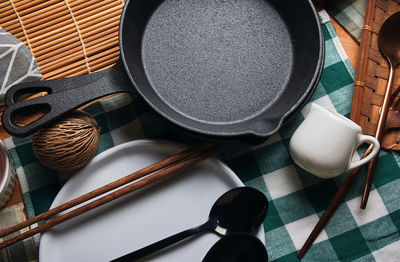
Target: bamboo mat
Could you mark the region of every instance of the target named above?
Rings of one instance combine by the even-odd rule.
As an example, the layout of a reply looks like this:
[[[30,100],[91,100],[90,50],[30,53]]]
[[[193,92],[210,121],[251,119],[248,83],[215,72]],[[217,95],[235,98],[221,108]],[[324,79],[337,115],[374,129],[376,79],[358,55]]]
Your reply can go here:
[[[118,32],[120,17],[125,0],[93,0],[89,1],[83,0],[21,0],[0,1],[0,26],[19,39],[31,50],[37,62],[44,79],[50,79],[77,76],[104,69],[114,64],[119,57]]]
[[[367,5],[360,49],[361,54],[355,82],[351,115],[351,119],[360,125],[363,129],[363,133],[370,135],[375,135],[386,88],[389,74],[388,62],[379,51],[378,42],[378,34],[381,27],[385,20],[393,13],[400,11],[400,0],[369,0]],[[386,131],[381,144],[382,148],[390,150],[400,150],[400,130],[395,129]],[[395,78],[393,82],[393,91],[400,86],[400,68],[395,69]]]

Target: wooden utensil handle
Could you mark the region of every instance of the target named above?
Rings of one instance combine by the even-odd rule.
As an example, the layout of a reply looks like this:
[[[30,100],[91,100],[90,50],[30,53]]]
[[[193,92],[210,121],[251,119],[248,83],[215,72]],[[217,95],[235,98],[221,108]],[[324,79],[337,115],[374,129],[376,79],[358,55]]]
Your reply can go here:
[[[389,78],[385,92],[383,104],[381,108],[378,124],[375,137],[381,143],[383,138],[383,134],[385,129],[388,112],[391,100],[391,96],[392,92],[391,93],[392,84],[394,76],[394,69],[392,63],[388,59],[390,71],[389,74]],[[369,196],[370,190],[375,173],[377,164],[379,157],[379,152],[376,157],[370,162],[365,183],[364,188],[363,195],[361,201],[360,208],[365,210]]]
[[[315,240],[326,225],[335,212],[349,190],[353,184],[358,173],[361,168],[360,166],[352,171],[343,184],[339,189],[331,201],[328,207],[325,211],[316,225],[307,239],[297,256],[300,260],[304,256]]]
[[[359,172],[362,167],[358,167],[351,172],[348,176],[331,201],[328,207],[325,211],[316,225],[309,236],[299,252],[297,256],[300,260],[303,257],[320,233],[329,221],[339,206],[342,202],[345,196],[350,189],[354,182]],[[372,152],[373,146],[371,145],[366,151],[362,157],[363,158],[370,154]]]

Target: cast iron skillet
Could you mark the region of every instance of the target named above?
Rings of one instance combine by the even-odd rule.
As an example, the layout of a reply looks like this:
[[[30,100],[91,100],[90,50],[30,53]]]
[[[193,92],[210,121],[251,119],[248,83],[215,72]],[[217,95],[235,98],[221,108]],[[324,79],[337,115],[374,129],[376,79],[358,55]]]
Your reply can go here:
[[[119,37],[121,55],[117,64],[110,69],[79,77],[19,84],[11,88],[6,95],[6,109],[2,118],[3,128],[16,137],[29,135],[60,116],[102,96],[119,92],[138,92],[154,110],[173,123],[195,133],[208,136],[229,137],[248,135],[267,137],[278,129],[287,117],[300,110],[315,90],[323,67],[324,55],[323,34],[314,8],[309,0],[292,1],[288,0],[129,0],[125,5],[121,18]],[[16,116],[45,109],[46,115],[25,126],[16,124]],[[22,95],[45,90],[49,95],[27,101],[17,102]]]

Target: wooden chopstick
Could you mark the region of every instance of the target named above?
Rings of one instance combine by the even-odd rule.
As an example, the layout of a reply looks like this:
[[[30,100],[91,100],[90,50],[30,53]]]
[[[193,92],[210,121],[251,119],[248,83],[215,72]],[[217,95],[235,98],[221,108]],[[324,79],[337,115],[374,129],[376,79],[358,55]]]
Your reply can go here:
[[[223,149],[214,147],[210,142],[191,148],[140,170],[83,195],[67,202],[59,206],[5,230],[0,233],[0,238],[32,224],[48,218],[70,208],[87,201],[95,197],[127,184],[128,183],[143,177],[144,178],[132,183],[80,207],[58,217],[50,220],[39,226],[17,236],[0,243],[0,249],[8,246],[14,243],[41,232],[45,231],[53,226],[61,223],[67,220],[108,202],[135,190],[150,184],[163,178],[179,170],[202,161],[210,157],[218,155]],[[161,170],[153,174],[147,175],[158,170]]]
[[[350,189],[354,182],[358,174],[362,167],[361,166],[354,169],[348,176],[331,201],[328,207],[323,214],[309,236],[300,250],[297,256],[300,260],[304,256],[312,244],[329,221],[339,206],[342,202],[345,196]],[[362,157],[363,158],[371,153],[374,145],[370,145]]]

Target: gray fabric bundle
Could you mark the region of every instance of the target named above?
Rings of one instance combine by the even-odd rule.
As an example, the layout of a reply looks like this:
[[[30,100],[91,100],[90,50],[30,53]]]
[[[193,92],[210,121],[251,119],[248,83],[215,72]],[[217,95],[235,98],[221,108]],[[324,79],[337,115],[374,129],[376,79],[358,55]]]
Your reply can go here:
[[[19,40],[0,27],[0,105],[4,105],[4,97],[7,89],[16,84],[22,82],[27,82],[41,79],[41,75],[37,64],[33,56],[27,47]]]

